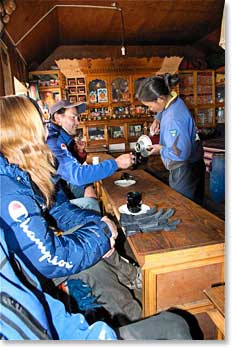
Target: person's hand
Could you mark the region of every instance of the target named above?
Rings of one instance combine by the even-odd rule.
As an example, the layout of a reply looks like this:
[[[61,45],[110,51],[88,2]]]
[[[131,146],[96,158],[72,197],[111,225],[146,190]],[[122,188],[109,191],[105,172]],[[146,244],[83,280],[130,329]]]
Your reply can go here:
[[[108,258],[114,253],[115,249],[114,247],[112,248],[106,253],[105,254],[102,258],[105,259],[103,258]]]
[[[115,247],[115,241],[118,235],[117,228],[114,222],[107,217],[105,215],[101,220],[105,222],[108,226],[112,234],[110,240],[110,244],[111,248],[103,257],[103,258],[107,258],[111,256],[115,250],[114,245]]]
[[[150,147],[146,149],[149,151],[149,155],[161,154],[160,153],[160,151],[163,146],[159,144],[155,144],[150,146],[148,146]]]
[[[131,166],[133,165],[134,161],[134,155],[131,153],[126,153],[128,154],[123,154],[116,158],[115,160],[117,164],[119,169],[126,169]]]
[[[152,136],[158,134],[159,134],[160,130],[160,120],[156,119],[155,118],[151,126],[150,127],[150,133]]]
[[[84,193],[84,197],[95,198],[97,198],[96,193],[93,186],[91,185],[92,186],[87,186],[85,189]]]
[[[115,223],[110,219],[106,216],[103,216],[101,220],[107,224],[112,234],[112,236],[115,240],[117,238],[118,234],[117,227]]]
[[[75,146],[77,151],[84,152],[84,151],[86,147],[86,142],[79,139],[75,138]]]

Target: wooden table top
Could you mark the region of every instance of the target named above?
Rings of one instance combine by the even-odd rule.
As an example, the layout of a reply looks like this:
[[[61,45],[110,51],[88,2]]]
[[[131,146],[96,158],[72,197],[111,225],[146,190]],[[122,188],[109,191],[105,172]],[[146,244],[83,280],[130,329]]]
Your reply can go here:
[[[108,197],[109,201],[118,220],[120,219],[120,214],[117,208],[126,203],[128,191],[138,191],[142,192],[142,199],[143,203],[151,207],[155,205],[159,208],[175,208],[176,212],[171,219],[181,218],[182,222],[177,227],[176,231],[163,231],[144,233],[139,233],[129,237],[129,241],[141,256],[151,254],[176,250],[181,250],[196,247],[224,243],[224,221],[222,220],[185,197],[143,170],[122,170],[107,178],[102,181],[102,186]],[[122,172],[127,172],[133,175],[137,183],[129,187],[120,187],[115,185],[113,181],[120,179]]]
[[[204,290],[205,295],[206,295],[218,310],[224,317],[225,315],[225,284],[213,287],[212,287],[208,289]]]
[[[88,153],[87,158],[87,162],[88,164],[92,164],[92,158],[96,156],[99,157],[99,162],[109,159],[114,159],[114,158],[111,154],[104,152],[91,152],[93,153]]]

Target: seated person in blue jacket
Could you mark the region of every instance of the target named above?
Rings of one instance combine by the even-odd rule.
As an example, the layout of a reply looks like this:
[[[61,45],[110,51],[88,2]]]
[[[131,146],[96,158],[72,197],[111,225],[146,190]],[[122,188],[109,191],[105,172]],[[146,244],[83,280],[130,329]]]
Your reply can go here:
[[[164,165],[169,172],[169,186],[190,199],[200,204],[203,202],[204,192],[205,165],[203,158],[203,148],[199,138],[194,120],[190,112],[183,101],[171,88],[177,84],[179,80],[177,75],[166,74],[164,75],[156,76],[140,79],[138,86],[137,84],[136,98],[138,99],[152,111],[158,114],[151,127],[152,132],[156,132],[158,125],[158,119],[160,119],[160,143],[152,145],[150,154],[160,154]]]
[[[102,259],[110,258],[114,252],[115,240],[117,236],[117,229],[114,223],[106,216],[102,217],[97,213],[89,210],[81,209],[70,203],[59,180],[54,184],[58,178],[54,168],[54,158],[45,141],[45,130],[39,113],[35,106],[27,97],[19,96],[0,97],[1,133],[0,173],[1,185],[1,222],[8,228],[6,232],[6,241],[10,250],[21,258],[32,272],[53,280],[57,285],[66,281],[69,289],[70,279],[78,279],[88,283],[92,290],[93,294],[107,311],[114,317],[121,315],[130,321],[136,320],[141,317],[141,305],[134,299],[130,290],[119,282],[119,278],[114,266],[111,266]],[[129,273],[124,275],[130,277]]]
[[[182,317],[172,312],[165,311],[159,314],[132,324],[121,327],[115,331],[108,325],[105,322],[99,321],[89,325],[85,318],[81,313],[71,314],[66,311],[62,302],[52,297],[43,291],[37,277],[32,273],[30,269],[17,254],[10,254],[9,250],[5,241],[4,229],[0,228],[0,252],[1,266],[0,270],[1,282],[1,313],[0,336],[0,340],[99,340],[115,340],[120,339],[136,340],[140,339],[159,340],[191,340],[190,330],[188,325]],[[19,213],[15,213],[18,219],[23,216]],[[10,229],[6,228],[6,233],[10,233]]]
[[[120,155],[115,159],[105,160],[97,165],[83,165],[77,160],[72,160],[76,158],[75,143],[74,138],[78,130],[80,119],[80,114],[86,111],[86,103],[81,103],[73,104],[66,100],[61,100],[54,104],[50,109],[50,114],[52,122],[49,126],[49,132],[47,140],[47,143],[58,161],[57,173],[72,186],[72,190],[76,195],[77,188],[80,189],[88,185],[105,178],[111,175],[119,169],[126,169],[133,164],[134,156],[130,153]],[[84,200],[79,200],[79,206],[82,207],[85,202]]]
[[[99,210],[95,204],[99,205],[97,199],[91,199],[91,189],[93,189],[89,184],[107,177],[113,174],[118,168],[125,169],[132,165],[135,157],[130,153],[120,155],[115,159],[105,160],[96,165],[82,165],[77,159],[75,145],[75,136],[78,130],[80,118],[80,114],[86,110],[86,103],[81,103],[73,104],[66,100],[60,100],[51,107],[50,112],[52,121],[49,125],[48,130],[47,143],[56,158],[57,164],[57,172],[61,178],[72,186],[72,193],[86,185],[84,192],[84,198],[69,200],[79,207],[88,209]],[[141,289],[141,271],[139,267],[134,266],[123,258],[116,251],[102,263],[106,266],[105,262],[115,269],[120,280],[125,285],[132,289],[134,288]],[[84,272],[87,278],[82,278],[86,281],[91,282],[91,276],[88,270],[88,273]]]

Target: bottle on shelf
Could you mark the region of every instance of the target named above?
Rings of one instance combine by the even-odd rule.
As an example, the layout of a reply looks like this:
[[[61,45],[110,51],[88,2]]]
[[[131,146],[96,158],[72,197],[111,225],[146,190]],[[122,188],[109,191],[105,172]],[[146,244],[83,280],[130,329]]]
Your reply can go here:
[[[217,123],[224,123],[224,111],[223,107],[219,107],[217,110]]]

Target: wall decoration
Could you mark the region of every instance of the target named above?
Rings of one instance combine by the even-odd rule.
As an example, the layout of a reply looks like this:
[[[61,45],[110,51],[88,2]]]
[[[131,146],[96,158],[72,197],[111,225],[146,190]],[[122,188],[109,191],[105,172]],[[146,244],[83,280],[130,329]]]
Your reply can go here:
[[[107,89],[105,88],[100,88],[98,89],[97,90],[97,94],[99,104],[101,102],[108,102],[107,91]]]
[[[96,91],[92,91],[94,90],[90,91],[89,96],[90,103],[96,103],[97,101],[97,95]]]

